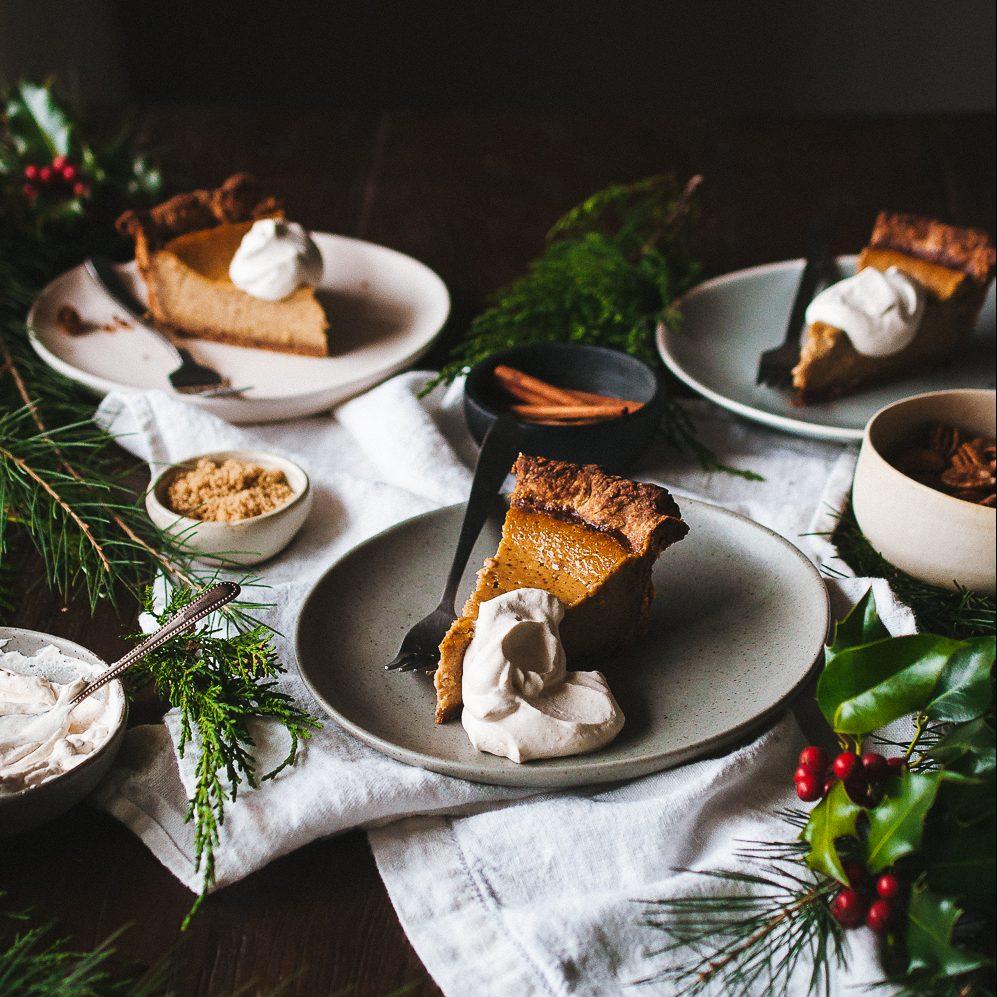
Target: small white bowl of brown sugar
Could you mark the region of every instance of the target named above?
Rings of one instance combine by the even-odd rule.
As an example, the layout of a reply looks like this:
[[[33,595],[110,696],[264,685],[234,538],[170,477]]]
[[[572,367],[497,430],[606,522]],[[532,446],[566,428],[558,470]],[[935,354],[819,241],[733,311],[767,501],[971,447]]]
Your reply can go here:
[[[146,510],[156,526],[171,533],[200,560],[221,564],[248,566],[264,561],[283,551],[302,527],[311,505],[312,494],[308,475],[295,462],[273,454],[255,451],[222,451],[197,456],[167,468],[154,479],[146,495]]]

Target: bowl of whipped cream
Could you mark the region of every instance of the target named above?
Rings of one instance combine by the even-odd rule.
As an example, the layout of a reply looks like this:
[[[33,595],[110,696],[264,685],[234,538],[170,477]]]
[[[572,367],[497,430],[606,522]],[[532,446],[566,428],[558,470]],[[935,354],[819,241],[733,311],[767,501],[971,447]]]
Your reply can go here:
[[[128,708],[121,680],[114,680],[72,708],[69,703],[88,682],[107,668],[107,664],[77,643],[51,635],[17,628],[0,627],[0,837],[26,832],[61,815],[89,795],[111,767],[125,733]]]

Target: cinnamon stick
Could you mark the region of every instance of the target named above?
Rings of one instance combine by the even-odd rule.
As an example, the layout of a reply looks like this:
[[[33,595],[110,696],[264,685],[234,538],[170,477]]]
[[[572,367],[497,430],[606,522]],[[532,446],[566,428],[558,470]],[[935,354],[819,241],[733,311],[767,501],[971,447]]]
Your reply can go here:
[[[607,404],[600,405],[583,405],[515,404],[511,406],[512,411],[527,418],[554,418],[563,420],[611,418],[615,418],[626,414],[628,410],[624,404]]]
[[[509,366],[505,365],[497,365],[494,371],[495,378],[508,390],[511,385],[522,391],[527,391],[535,395],[538,400],[554,404],[573,405],[579,402],[570,390],[560,388]]]
[[[599,394],[583,390],[556,386],[507,365],[497,365],[493,374],[505,390],[524,401],[545,402],[572,405],[580,403],[602,405],[607,403],[622,404],[634,410],[642,406],[643,402]]]

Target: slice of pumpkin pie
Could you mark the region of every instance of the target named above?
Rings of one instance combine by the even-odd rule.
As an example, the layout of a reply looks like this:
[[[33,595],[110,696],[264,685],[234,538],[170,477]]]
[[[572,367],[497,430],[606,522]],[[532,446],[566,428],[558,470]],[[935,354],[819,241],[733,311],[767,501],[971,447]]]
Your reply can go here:
[[[995,270],[995,247],[986,233],[907,214],[879,213],[868,245],[860,254],[857,274],[826,289],[810,303],[800,359],[792,374],[796,402],[805,404],[850,394],[870,384],[880,383],[921,371],[952,358],[973,329]]]
[[[303,283],[276,301],[253,295],[236,286],[228,274],[233,257],[256,222],[271,218],[283,223],[282,205],[273,197],[261,194],[254,178],[242,172],[229,178],[217,189],[183,193],[147,210],[126,212],[117,221],[117,229],[134,240],[136,261],[147,288],[149,309],[154,319],[181,335],[280,352],[320,357],[328,355],[328,320],[312,286]]]
[[[472,638],[480,604],[515,589],[532,588],[550,592],[566,606],[559,630],[569,665],[595,657],[613,655],[645,629],[654,594],[650,571],[661,552],[689,532],[675,501],[664,487],[607,474],[595,465],[578,465],[544,458],[520,455],[513,468],[516,480],[498,549],[479,572],[476,587],[440,645],[440,662],[434,678],[437,694],[436,723],[455,717],[460,708],[464,656]]]

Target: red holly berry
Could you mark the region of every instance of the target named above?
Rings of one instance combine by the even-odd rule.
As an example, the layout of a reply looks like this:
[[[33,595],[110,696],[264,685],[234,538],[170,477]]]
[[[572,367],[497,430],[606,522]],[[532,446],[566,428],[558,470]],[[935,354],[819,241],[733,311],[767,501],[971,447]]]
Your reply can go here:
[[[903,758],[899,756],[887,758],[886,762],[890,775],[899,776],[906,770],[907,764]]]
[[[68,162],[68,157],[61,154],[53,158],[52,162],[52,166],[55,171],[62,171]]]
[[[867,778],[871,782],[880,782],[888,776],[889,772],[889,768],[885,757],[881,754],[874,752],[868,752],[863,754],[861,760],[862,768]]]
[[[842,926],[849,928],[857,926],[861,921],[866,912],[866,901],[858,891],[847,887],[836,894],[831,903],[831,913]]]
[[[823,786],[823,796],[827,796],[831,791],[836,781],[833,776],[825,779]]]
[[[798,766],[794,772],[793,778],[794,782],[798,781],[803,778],[809,777],[814,774],[810,770],[802,766]]]
[[[891,900],[898,896],[900,889],[900,882],[897,876],[889,873],[885,873],[876,880],[875,888],[878,895],[885,900]]]
[[[865,884],[868,874],[864,865],[859,860],[848,860],[843,863],[843,868],[849,885],[855,888],[859,888]]]
[[[869,907],[866,917],[866,923],[869,928],[878,933],[882,932],[888,927],[892,917],[892,910],[890,905],[886,900],[880,899],[876,899]]]
[[[827,766],[827,756],[825,751],[819,746],[812,745],[803,749],[799,757],[798,765],[809,772],[815,774],[822,772]]]
[[[78,178],[78,168],[72,164],[67,164],[62,167],[61,171],[62,179],[67,183],[72,183]]]
[[[845,751],[836,756],[833,763],[833,770],[835,775],[842,780],[847,780],[852,774],[859,762],[858,756],[853,752]]]
[[[38,173],[38,179],[41,183],[46,184],[50,182],[53,178],[53,171],[51,167],[46,165],[39,168]]]
[[[73,186],[73,192],[76,197],[85,197],[89,195],[89,187],[82,181],[76,181]]]
[[[795,780],[796,793],[801,800],[805,802],[813,802],[820,798],[821,794],[822,785],[814,775],[807,773],[801,778]]]
[[[38,195],[38,188],[32,183],[25,183],[22,187],[22,194],[29,200],[34,200]]]
[[[38,166],[34,164],[27,164],[24,168],[23,174],[26,180],[30,181],[34,181],[38,179],[38,172],[39,174]]]

